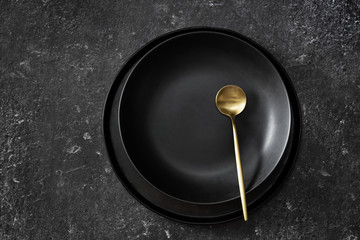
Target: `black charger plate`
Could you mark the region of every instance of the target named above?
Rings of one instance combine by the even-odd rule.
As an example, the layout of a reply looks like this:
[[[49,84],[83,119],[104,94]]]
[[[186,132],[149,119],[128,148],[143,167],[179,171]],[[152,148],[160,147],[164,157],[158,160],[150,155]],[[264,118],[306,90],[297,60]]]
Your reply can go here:
[[[162,36],[149,43],[132,56],[119,73],[109,93],[104,112],[104,131],[105,141],[113,168],[124,185],[133,196],[150,209],[162,215],[179,221],[191,223],[212,223],[226,221],[242,215],[236,172],[230,120],[218,112],[215,105],[215,95],[222,86],[232,84],[240,86],[247,95],[247,105],[244,111],[237,119],[238,132],[248,207],[249,212],[261,204],[279,187],[284,180],[294,162],[300,134],[300,117],[297,97],[290,80],[282,67],[267,51],[249,39],[233,31],[211,28],[191,28],[176,31]]]

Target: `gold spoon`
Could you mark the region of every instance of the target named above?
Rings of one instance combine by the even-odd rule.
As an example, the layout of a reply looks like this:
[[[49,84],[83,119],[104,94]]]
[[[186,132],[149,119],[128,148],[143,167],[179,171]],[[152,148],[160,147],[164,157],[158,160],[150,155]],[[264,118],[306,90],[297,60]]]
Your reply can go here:
[[[246,105],[246,95],[244,91],[240,87],[233,85],[227,85],[219,90],[216,96],[216,105],[219,111],[223,114],[231,118],[233,133],[235,153],[237,170],[238,180],[239,186],[243,213],[244,219],[246,222],[248,218],[247,215],[247,209],[243,176],[241,163],[240,156],[236,126],[235,121],[235,117],[243,111]]]

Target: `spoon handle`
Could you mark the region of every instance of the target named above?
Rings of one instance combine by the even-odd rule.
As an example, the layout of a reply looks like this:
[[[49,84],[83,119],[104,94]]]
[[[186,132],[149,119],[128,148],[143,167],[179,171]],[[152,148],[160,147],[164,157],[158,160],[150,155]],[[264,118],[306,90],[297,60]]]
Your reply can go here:
[[[243,175],[240,157],[240,153],[238,141],[236,126],[235,121],[235,117],[231,117],[232,127],[233,131],[234,145],[236,162],[237,172],[239,187],[241,199],[243,213],[244,219],[246,222],[248,218],[247,213],[247,207],[246,200],[244,183],[243,179]]]

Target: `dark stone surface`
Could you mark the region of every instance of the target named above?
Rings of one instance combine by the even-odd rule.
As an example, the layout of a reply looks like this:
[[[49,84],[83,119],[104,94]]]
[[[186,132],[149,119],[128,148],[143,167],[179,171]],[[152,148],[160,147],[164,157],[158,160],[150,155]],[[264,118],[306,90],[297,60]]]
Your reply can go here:
[[[91,1],[60,0],[26,1],[19,0],[0,2],[0,152],[0,239],[277,239],[359,239],[360,235],[360,66],[360,5],[358,1],[282,1],[278,3],[271,1],[114,1]],[[129,195],[115,176],[109,164],[102,138],[101,121],[103,106],[106,94],[122,64],[135,50],[154,37],[171,30],[194,25],[203,25],[229,28],[252,38],[273,53],[287,70],[297,90],[303,113],[303,135],[298,160],[288,180],[273,198],[250,216],[249,223],[238,220],[223,224],[210,226],[185,225],[165,219],[146,209]]]

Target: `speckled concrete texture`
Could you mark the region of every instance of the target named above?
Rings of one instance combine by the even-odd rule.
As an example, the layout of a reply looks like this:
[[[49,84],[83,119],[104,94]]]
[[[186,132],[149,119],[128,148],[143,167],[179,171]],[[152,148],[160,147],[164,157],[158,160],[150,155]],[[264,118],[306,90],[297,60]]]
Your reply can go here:
[[[354,240],[360,237],[360,1],[246,1],[242,0],[216,1],[203,0],[191,1],[105,1],[45,0],[39,1],[0,1],[0,197],[0,239],[225,239],[341,239]],[[171,30],[197,25],[223,27],[237,31],[253,39],[269,50],[287,70],[297,90],[303,114],[303,134],[297,162],[287,181],[273,198],[249,216],[249,222],[244,223],[241,219],[219,225],[201,226],[187,225],[168,220],[146,209],[130,196],[117,179],[109,164],[102,136],[102,111],[107,92],[123,63],[134,51],[153,38]]]

